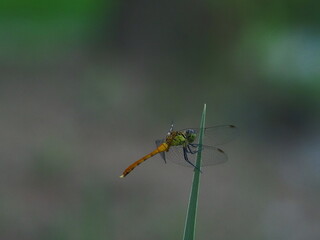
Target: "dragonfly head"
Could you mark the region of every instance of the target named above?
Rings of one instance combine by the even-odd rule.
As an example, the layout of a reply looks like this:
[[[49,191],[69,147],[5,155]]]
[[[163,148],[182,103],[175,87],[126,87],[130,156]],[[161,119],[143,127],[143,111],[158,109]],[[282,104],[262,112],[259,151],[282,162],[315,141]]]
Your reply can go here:
[[[186,137],[188,141],[188,142],[192,143],[195,139],[197,135],[195,130],[193,129],[187,129],[185,133]]]

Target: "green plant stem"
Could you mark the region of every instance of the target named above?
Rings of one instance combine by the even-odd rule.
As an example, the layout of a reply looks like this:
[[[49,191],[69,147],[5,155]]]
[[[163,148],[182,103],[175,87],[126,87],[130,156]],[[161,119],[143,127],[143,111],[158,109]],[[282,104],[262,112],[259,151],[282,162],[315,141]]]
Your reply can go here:
[[[197,168],[194,169],[194,172],[192,186],[189,201],[188,207],[185,224],[183,240],[194,240],[195,238],[196,217],[197,211],[198,201],[199,189],[200,181],[200,177],[201,157],[202,151],[198,151],[197,155],[196,166]],[[203,112],[202,114],[200,126],[199,141],[199,149],[203,148],[202,147],[202,142],[204,131],[205,126],[206,108],[206,104],[204,104]]]

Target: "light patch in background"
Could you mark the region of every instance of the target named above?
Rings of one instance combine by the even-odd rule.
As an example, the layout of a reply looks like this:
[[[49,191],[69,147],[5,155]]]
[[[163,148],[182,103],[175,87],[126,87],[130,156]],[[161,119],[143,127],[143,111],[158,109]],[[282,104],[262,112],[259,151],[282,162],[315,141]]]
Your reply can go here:
[[[271,77],[277,77],[274,79],[280,79],[286,81],[292,81],[294,80],[304,82],[315,81],[320,75],[320,67],[316,67],[320,61],[320,35],[310,30],[310,31],[295,29],[297,30],[282,31],[273,36],[273,41],[268,41],[265,49],[265,68]],[[265,34],[271,34],[269,31]]]
[[[314,222],[310,220],[304,211],[301,205],[296,200],[292,199],[284,199],[280,200],[271,201],[261,216],[261,224],[262,230],[267,238],[268,239],[290,239],[294,240],[307,239],[316,239],[316,237],[320,232],[318,229],[319,222]]]

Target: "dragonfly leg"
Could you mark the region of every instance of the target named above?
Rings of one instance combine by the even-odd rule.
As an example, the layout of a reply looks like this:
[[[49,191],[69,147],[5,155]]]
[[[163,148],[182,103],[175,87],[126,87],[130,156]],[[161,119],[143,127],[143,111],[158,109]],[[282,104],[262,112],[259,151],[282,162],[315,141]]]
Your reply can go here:
[[[191,145],[193,147],[198,147],[199,145],[200,144],[190,143],[188,144]]]
[[[194,154],[198,152],[198,150],[196,150],[192,151],[190,147],[190,145],[193,146],[190,144],[188,144],[187,147],[187,153],[189,153]]]
[[[190,143],[187,145],[189,145],[195,148],[198,148],[198,150],[196,150],[192,153],[196,153],[200,151],[201,150],[203,149],[199,147],[201,145],[198,144]]]
[[[188,151],[186,147],[183,147],[184,158],[185,160],[186,161],[195,168],[198,169],[202,174],[202,171],[196,166],[191,162],[189,160],[187,155]]]

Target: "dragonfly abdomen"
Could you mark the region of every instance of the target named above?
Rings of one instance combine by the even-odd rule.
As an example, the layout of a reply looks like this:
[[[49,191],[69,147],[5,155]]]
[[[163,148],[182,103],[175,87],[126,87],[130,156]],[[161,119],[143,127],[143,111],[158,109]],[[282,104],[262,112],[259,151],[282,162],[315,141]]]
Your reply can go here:
[[[152,152],[146,155],[140,159],[133,163],[128,167],[127,167],[123,173],[120,177],[121,178],[122,178],[129,174],[132,170],[143,162],[157,154],[161,152],[167,151],[168,147],[169,147],[167,143],[162,143],[159,147]]]

